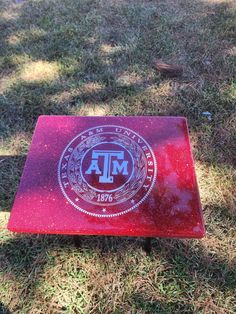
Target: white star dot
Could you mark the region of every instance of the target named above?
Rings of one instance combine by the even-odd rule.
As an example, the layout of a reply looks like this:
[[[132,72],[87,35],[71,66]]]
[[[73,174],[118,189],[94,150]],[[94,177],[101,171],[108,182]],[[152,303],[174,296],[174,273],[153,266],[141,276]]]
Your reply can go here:
[[[106,212],[106,208],[103,208],[102,211],[105,212]]]

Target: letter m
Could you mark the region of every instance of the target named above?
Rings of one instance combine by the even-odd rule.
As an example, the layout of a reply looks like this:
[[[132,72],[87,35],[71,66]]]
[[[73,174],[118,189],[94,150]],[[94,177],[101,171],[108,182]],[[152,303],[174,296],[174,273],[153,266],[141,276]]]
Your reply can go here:
[[[118,173],[122,173],[124,175],[128,175],[128,169],[127,171],[128,161],[123,161],[121,162],[123,163],[119,164],[118,160],[113,160],[113,166],[112,175],[117,175]]]

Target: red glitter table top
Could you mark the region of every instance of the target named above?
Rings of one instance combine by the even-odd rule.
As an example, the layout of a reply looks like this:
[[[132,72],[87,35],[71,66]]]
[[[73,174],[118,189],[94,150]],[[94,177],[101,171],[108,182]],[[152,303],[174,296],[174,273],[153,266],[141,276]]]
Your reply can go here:
[[[17,194],[14,203],[8,225],[9,230],[16,232],[58,234],[103,235],[128,236],[201,238],[205,233],[197,184],[189,140],[186,119],[181,117],[87,117],[65,116],[40,116],[37,123]]]

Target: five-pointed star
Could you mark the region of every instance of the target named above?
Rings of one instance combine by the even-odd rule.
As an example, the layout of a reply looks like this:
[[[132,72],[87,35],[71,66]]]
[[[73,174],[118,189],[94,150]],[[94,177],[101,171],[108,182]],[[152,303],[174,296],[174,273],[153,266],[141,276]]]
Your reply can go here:
[[[135,202],[134,198],[133,200],[132,198],[131,203],[134,204]]]
[[[103,208],[102,211],[105,212],[106,212],[106,208]]]

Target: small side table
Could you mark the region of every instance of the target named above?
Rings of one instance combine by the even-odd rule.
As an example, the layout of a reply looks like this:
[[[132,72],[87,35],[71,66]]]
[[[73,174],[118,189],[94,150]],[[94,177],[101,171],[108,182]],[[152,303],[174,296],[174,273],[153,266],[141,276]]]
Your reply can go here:
[[[203,237],[205,232],[199,194],[190,145],[186,119],[182,117],[89,117],[67,116],[40,116],[37,123],[17,194],[13,206],[8,225],[9,230],[22,233],[84,235],[139,236],[148,238],[146,245],[147,252],[151,247],[150,239],[154,237],[197,238]]]

